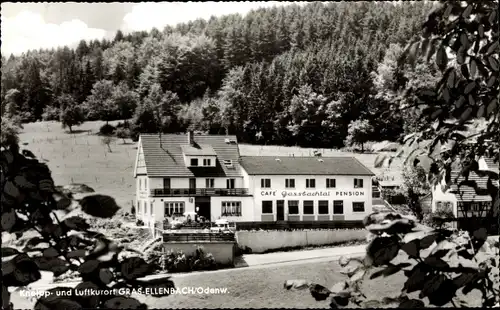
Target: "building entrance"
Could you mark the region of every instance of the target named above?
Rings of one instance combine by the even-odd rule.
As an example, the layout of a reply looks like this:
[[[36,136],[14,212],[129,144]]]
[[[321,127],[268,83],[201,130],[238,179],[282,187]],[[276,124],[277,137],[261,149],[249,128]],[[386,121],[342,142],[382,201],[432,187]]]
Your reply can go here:
[[[278,200],[277,203],[277,221],[283,221],[285,219],[284,212],[284,200]]]
[[[210,197],[195,197],[195,210],[198,215],[201,216],[210,221],[212,221],[211,216],[211,210]]]

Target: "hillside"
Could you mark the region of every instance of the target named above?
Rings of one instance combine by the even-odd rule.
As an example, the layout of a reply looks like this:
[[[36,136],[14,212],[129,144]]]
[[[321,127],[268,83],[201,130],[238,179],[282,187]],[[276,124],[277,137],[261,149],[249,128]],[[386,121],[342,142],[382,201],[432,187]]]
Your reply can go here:
[[[62,47],[57,49],[32,51],[18,56],[2,57],[2,113],[20,116],[26,123],[38,120],[58,120],[61,110],[81,109],[86,120],[109,120],[135,117],[134,131],[151,133],[160,130],[167,132],[184,131],[189,128],[209,132],[227,132],[237,134],[240,141],[253,144],[296,145],[307,147],[342,147],[347,137],[350,123],[359,120],[367,121],[371,140],[395,140],[410,129],[414,118],[403,115],[379,117],[387,108],[388,101],[381,98],[388,92],[406,85],[403,79],[398,85],[389,85],[393,78],[387,74],[393,61],[410,39],[420,31],[421,25],[433,7],[433,2],[406,2],[399,5],[389,2],[365,2],[338,2],[292,5],[254,10],[244,16],[236,14],[195,21],[149,32],[117,33],[114,40],[81,41],[77,48]],[[425,76],[413,73],[413,78],[422,79],[424,85],[433,82],[437,75],[431,70]],[[161,126],[150,121],[159,107],[163,117]]]
[[[52,171],[52,176],[56,185],[65,185],[71,183],[84,183],[98,192],[109,195],[115,198],[120,206],[129,209],[135,194],[135,189],[133,175],[133,166],[136,154],[136,144],[123,144],[122,139],[114,140],[111,145],[111,154],[101,142],[101,138],[94,134],[88,134],[89,129],[92,132],[98,131],[103,122],[89,122],[79,127],[79,133],[69,134],[62,130],[60,122],[38,122],[24,125],[24,129],[20,136],[20,142],[29,144],[21,146],[30,150],[41,160],[46,160],[49,167]]]

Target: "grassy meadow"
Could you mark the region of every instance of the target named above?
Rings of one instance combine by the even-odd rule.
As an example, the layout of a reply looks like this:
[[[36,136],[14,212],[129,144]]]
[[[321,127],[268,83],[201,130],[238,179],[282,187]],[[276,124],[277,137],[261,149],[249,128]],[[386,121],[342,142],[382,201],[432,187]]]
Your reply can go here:
[[[91,187],[100,193],[112,196],[124,210],[129,210],[134,197],[135,187],[133,171],[137,145],[130,140],[114,139],[110,145],[111,153],[106,145],[102,144],[100,136],[96,134],[105,122],[101,121],[87,122],[80,126],[74,128],[74,134],[62,129],[60,122],[41,122],[25,124],[19,139],[23,148],[29,149],[41,160],[46,161],[52,171],[56,185],[64,185],[72,183],[83,183]],[[378,175],[382,173],[393,173],[399,169],[400,164],[394,163],[390,170],[374,168],[373,164],[377,154],[369,153],[362,154],[330,149],[317,149],[307,148],[240,144],[240,155],[247,156],[265,155],[270,156],[312,156],[315,150],[319,151],[325,156],[354,156],[365,165]],[[117,121],[110,123],[116,125]]]
[[[136,155],[136,144],[129,140],[124,145],[122,139],[114,139],[110,145],[111,153],[107,146],[102,144],[101,137],[96,134],[105,122],[98,121],[85,123],[81,126],[73,128],[75,133],[71,134],[61,128],[61,124],[57,122],[41,122],[25,124],[20,137],[21,148],[25,148],[31,151],[41,160],[47,162],[56,185],[64,185],[72,183],[83,183],[91,187],[97,192],[114,197],[119,205],[126,210],[130,209],[135,191],[133,172],[133,168]],[[114,125],[118,122],[110,122]]]

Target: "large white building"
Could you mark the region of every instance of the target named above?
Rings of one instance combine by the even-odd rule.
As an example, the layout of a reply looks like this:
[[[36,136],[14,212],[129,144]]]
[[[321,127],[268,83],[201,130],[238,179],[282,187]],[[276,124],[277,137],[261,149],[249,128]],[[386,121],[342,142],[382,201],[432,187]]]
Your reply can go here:
[[[186,212],[193,212],[212,220],[226,218],[231,221],[240,222],[318,221],[361,220],[372,211],[372,172],[353,157],[300,157],[240,156],[236,136],[208,135],[196,135],[189,134],[150,135],[140,135],[134,174],[137,182],[136,198],[137,214],[148,226],[172,216],[181,216]]]

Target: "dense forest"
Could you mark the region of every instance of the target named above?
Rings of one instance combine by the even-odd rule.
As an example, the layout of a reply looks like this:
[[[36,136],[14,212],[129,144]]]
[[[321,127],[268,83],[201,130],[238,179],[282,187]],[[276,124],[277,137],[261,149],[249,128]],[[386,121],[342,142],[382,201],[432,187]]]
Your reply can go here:
[[[18,56],[2,57],[2,115],[18,116],[21,121],[58,120],[74,125],[86,120],[132,119],[130,126],[133,134],[144,132],[176,132],[188,130],[237,134],[241,142],[324,147],[336,147],[369,140],[393,140],[423,124],[414,122],[418,109],[381,118],[381,113],[396,101],[401,100],[401,93],[409,87],[424,89],[435,85],[441,74],[433,63],[419,63],[404,70],[398,69],[397,61],[410,39],[421,32],[421,25],[433,8],[434,2],[353,2],[311,3],[303,6],[295,5],[254,10],[243,17],[237,14],[190,22],[159,30],[126,34],[118,31],[113,40],[81,41],[76,48],[62,47],[57,49],[30,51]]]

